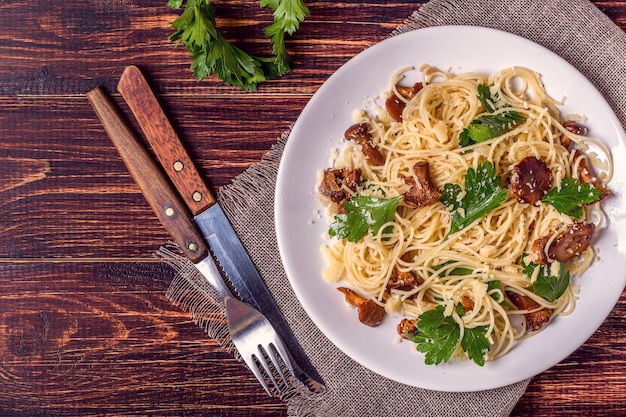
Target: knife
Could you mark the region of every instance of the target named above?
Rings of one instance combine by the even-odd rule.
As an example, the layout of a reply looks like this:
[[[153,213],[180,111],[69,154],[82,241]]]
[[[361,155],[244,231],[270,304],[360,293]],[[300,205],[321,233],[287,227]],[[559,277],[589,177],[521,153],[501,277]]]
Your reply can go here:
[[[222,209],[202,178],[145,78],[137,66],[127,66],[118,83],[118,90],[128,105],[165,172],[193,215],[193,219],[201,231],[211,251],[215,256],[239,297],[256,308],[264,314],[277,331],[290,354],[297,378],[311,391],[319,393],[325,389],[322,380],[295,337],[272,296]]]

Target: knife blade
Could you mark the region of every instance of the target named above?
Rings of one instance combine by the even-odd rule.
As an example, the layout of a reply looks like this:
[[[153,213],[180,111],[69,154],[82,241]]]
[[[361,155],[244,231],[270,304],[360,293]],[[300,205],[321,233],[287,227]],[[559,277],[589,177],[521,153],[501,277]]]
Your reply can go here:
[[[131,110],[158,160],[194,216],[194,220],[233,287],[242,300],[252,305],[264,314],[279,334],[290,354],[297,378],[310,390],[319,393],[325,389],[321,378],[300,345],[224,212],[204,181],[145,78],[137,66],[127,66],[119,81],[117,88]]]

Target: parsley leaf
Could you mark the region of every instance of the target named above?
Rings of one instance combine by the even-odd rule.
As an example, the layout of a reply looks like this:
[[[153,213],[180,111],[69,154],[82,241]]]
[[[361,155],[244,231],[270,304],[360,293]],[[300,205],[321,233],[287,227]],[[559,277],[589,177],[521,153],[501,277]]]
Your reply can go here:
[[[482,115],[472,121],[468,127],[463,130],[459,138],[461,147],[467,146],[494,138],[503,134],[515,127],[519,122],[523,122],[527,119],[515,111],[507,111],[497,114],[490,114]]]
[[[445,362],[450,358],[457,346],[460,338],[460,327],[451,316],[443,316],[444,307],[440,305],[433,310],[426,311],[420,315],[417,326],[418,330],[417,334],[410,339],[416,344],[417,350],[425,354],[425,363],[428,365],[436,365],[440,363]]]
[[[434,365],[448,361],[459,344],[460,334],[460,325],[450,316],[444,316],[444,306],[440,305],[433,310],[429,310],[420,315],[417,325],[417,335],[407,335],[416,345],[417,350],[425,354],[425,364]],[[489,348],[489,343],[485,336],[488,326],[479,326],[475,328],[465,328],[461,346],[471,360],[482,367],[485,362],[485,356]]]
[[[227,84],[247,90],[256,90],[258,83],[273,79],[290,71],[290,58],[284,44],[284,35],[294,33],[300,23],[308,14],[308,10],[301,0],[262,0],[261,6],[274,9],[274,24],[266,28],[266,33],[271,39],[274,57],[259,57],[250,55],[228,42],[216,27],[216,11],[210,0],[188,0],[182,14],[171,24],[175,31],[169,38],[172,42],[184,44],[193,60],[191,66],[198,82],[214,73]],[[168,5],[175,10],[182,7],[184,0],[169,0]]]
[[[495,169],[491,162],[487,161],[478,165],[477,169],[469,168],[465,176],[465,193],[463,196],[461,187],[457,184],[445,183],[439,200],[450,210],[451,226],[447,236],[465,228],[492,210],[498,207],[506,198],[507,190],[500,187],[501,182],[501,178],[495,175]]]
[[[482,105],[485,110],[489,113],[493,113],[495,110],[495,105],[489,87],[485,84],[479,84],[478,87],[478,98]]]
[[[304,20],[309,13],[309,10],[302,0],[260,0],[261,7],[268,7],[274,11],[274,23],[265,28],[265,35],[270,38],[273,48],[273,53],[275,57],[275,63],[279,71],[285,73],[290,71],[291,58],[285,46],[285,34],[292,35],[298,30],[300,22]]]
[[[533,289],[534,293],[549,301],[553,301],[561,297],[568,287],[570,282],[570,274],[565,265],[565,262],[560,261],[559,270],[559,275],[558,277],[551,275],[551,267],[549,264],[545,265],[538,265],[532,262],[527,265],[524,261],[524,257],[522,257],[521,264],[523,268],[523,273],[529,277],[532,277],[536,268],[540,268],[537,278],[533,283]]]
[[[465,267],[456,267],[452,269],[445,272],[445,276],[463,276],[471,274],[475,271],[472,269]],[[456,264],[461,262],[450,260],[438,265],[436,265],[431,267],[433,270],[438,271],[444,267],[452,264]]]
[[[340,238],[346,238],[351,242],[358,242],[371,227],[374,234],[376,234],[382,225],[393,220],[397,206],[402,196],[386,199],[362,196],[354,196],[343,204],[343,207],[347,213],[335,215],[334,222],[330,225],[329,234]]]
[[[487,290],[488,292],[495,289],[500,289],[501,291],[501,286],[500,281],[494,280],[492,281],[490,281],[486,284],[488,284]],[[495,293],[491,295],[493,299],[497,301],[500,299],[500,295],[497,293]]]
[[[485,335],[488,329],[488,326],[478,326],[474,328],[465,328],[461,344],[462,349],[467,353],[468,357],[480,366],[484,366],[485,362],[485,356],[489,349],[489,343]]]
[[[479,84],[477,89],[479,93],[477,97],[483,107],[488,114],[482,115],[472,121],[467,128],[462,131],[459,138],[459,143],[461,147],[465,147],[491,139],[501,135],[510,130],[519,123],[523,122],[527,119],[515,111],[507,111],[493,115],[498,109],[497,103],[498,95],[492,96],[488,85],[484,84]]]
[[[555,187],[542,197],[541,201],[554,207],[561,213],[579,218],[583,215],[582,205],[592,203],[599,200],[603,192],[587,183],[581,183],[575,178],[564,178],[560,187]]]

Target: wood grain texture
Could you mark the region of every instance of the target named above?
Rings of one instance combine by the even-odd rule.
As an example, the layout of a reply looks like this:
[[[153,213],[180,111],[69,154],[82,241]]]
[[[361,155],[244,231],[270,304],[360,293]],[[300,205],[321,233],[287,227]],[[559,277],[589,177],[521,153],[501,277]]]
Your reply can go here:
[[[272,400],[261,390],[257,390],[258,382],[247,374],[232,354],[219,347],[219,341],[212,341],[181,311],[172,305],[164,295],[173,273],[169,268],[158,262],[112,263],[84,262],[0,264],[0,274],[11,279],[0,281],[0,415],[74,415],[79,416],[128,415],[221,415],[223,409],[227,415],[271,415],[285,407],[277,400]]]
[[[173,46],[167,39],[172,30],[169,24],[179,14],[166,6],[166,0],[91,0],[83,2],[20,0],[0,1],[0,209],[0,405],[0,416],[286,416],[286,404],[268,397],[249,371],[165,298],[165,293],[174,272],[151,256],[169,237],[139,191],[84,95],[94,87],[102,86],[126,114],[131,114],[115,90],[124,67],[131,64],[141,67],[212,193],[258,161],[293,123],[314,92],[341,65],[368,46],[381,41],[425,1],[307,1],[311,14],[288,44],[294,59],[292,73],[261,85],[257,92],[242,92],[211,78],[198,83],[192,76],[185,48]],[[538,416],[626,416],[626,293],[611,314],[589,341],[563,362],[534,378],[512,415],[517,417]],[[257,0],[217,1],[220,27],[228,38],[255,54],[269,54],[269,43],[261,39],[263,28],[272,19],[267,11],[259,11]],[[620,27],[626,30],[626,1],[594,1]]]
[[[0,221],[1,257],[13,258],[30,257],[100,257],[148,257],[168,236],[143,198],[86,98],[80,97],[29,97],[16,99],[0,98],[0,125],[2,129],[2,147],[0,151],[0,201],[5,215]],[[200,106],[183,96],[172,96],[162,100],[190,154],[214,192],[252,164],[258,161],[284,131],[289,128],[306,102],[304,97],[279,96],[264,103],[261,120],[254,117],[258,104],[240,96],[229,97],[227,101],[228,111],[224,111],[224,100],[204,100]],[[121,99],[116,98],[116,105],[130,115]]]

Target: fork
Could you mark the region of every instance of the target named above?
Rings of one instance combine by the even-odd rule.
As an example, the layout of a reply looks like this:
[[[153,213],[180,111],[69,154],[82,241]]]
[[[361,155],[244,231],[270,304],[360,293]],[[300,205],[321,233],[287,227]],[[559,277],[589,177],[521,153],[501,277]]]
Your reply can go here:
[[[295,374],[289,355],[280,338],[273,327],[264,315],[250,305],[235,298],[221,277],[214,262],[210,259],[194,264],[197,268],[217,292],[224,304],[230,336],[241,357],[259,381],[267,393],[271,396],[271,391],[263,374],[257,363],[260,365],[278,393],[281,393],[280,384],[274,376],[266,359],[267,356],[278,375],[285,385],[288,384],[275,353],[276,352],[291,374]]]

